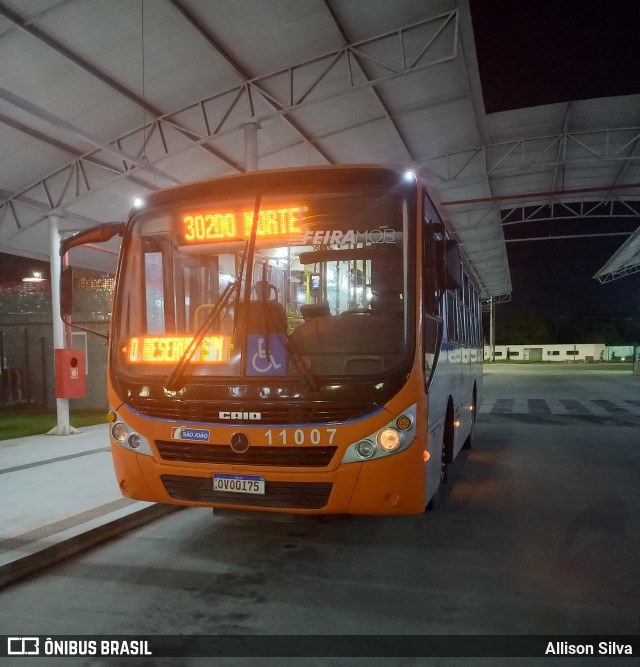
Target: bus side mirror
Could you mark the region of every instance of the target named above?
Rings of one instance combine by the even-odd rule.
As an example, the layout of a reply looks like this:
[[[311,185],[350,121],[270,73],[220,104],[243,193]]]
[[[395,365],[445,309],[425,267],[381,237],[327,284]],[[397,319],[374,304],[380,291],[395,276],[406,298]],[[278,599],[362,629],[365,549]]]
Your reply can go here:
[[[103,243],[108,241],[116,235],[123,236],[125,224],[121,222],[112,222],[102,224],[77,233],[61,241],[60,246],[60,257],[64,256],[67,252],[73,248],[90,243]]]
[[[447,239],[445,240],[437,241],[440,246],[439,250],[437,254],[439,259],[440,266],[438,267],[439,287],[442,290],[455,290],[461,287],[461,262],[458,244],[455,240]]]
[[[73,305],[73,271],[71,266],[66,266],[61,270],[60,283],[60,306],[62,319],[70,318],[72,313]]]

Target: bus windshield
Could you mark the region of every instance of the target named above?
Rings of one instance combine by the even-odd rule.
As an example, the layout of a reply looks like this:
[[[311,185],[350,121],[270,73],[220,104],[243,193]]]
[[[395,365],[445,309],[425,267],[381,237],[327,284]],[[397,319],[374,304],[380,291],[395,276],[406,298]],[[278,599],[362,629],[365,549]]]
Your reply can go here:
[[[338,380],[376,376],[409,364],[412,345],[410,309],[415,301],[413,267],[415,250],[414,225],[409,224],[414,204],[401,192],[359,185],[335,187],[292,187],[182,201],[140,213],[128,225],[123,251],[114,321],[113,365],[119,375],[163,381],[186,355],[185,381],[274,379],[299,381],[306,376]]]

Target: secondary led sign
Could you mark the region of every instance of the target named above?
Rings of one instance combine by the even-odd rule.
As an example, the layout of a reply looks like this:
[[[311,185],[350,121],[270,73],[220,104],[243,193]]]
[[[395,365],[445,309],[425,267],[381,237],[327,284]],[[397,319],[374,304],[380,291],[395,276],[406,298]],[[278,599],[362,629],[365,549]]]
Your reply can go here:
[[[253,211],[218,212],[206,211],[190,212],[181,216],[183,226],[184,240],[189,243],[194,243],[230,240],[246,239],[250,237],[253,221]],[[297,222],[307,213],[307,207],[287,207],[283,208],[260,210],[256,234],[258,237],[275,238],[300,235],[302,231]]]
[[[130,338],[127,348],[127,355],[129,363],[174,364],[178,362],[193,339],[191,336],[146,336]],[[191,358],[193,363],[223,363],[230,360],[233,347],[232,337],[221,335],[219,336],[206,336]]]

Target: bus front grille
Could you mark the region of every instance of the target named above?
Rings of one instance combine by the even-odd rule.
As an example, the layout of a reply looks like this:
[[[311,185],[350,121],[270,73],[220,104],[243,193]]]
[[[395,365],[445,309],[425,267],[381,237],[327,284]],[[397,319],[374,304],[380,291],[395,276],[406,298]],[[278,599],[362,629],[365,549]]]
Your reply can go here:
[[[345,422],[375,413],[379,408],[369,400],[321,401],[306,402],[302,401],[256,402],[248,408],[245,402],[216,401],[192,399],[174,402],[149,398],[137,398],[130,401],[131,407],[142,414],[151,417],[175,421],[218,424],[227,426],[237,422],[219,418],[222,412],[238,412],[254,410],[261,413],[261,424],[266,425],[328,424]],[[239,419],[238,425],[244,423]]]
[[[168,461],[195,463],[224,464],[283,467],[327,467],[334,455],[337,447],[278,447],[258,446],[250,447],[245,453],[235,453],[229,445],[210,445],[180,441],[171,441],[155,440],[156,446],[162,459]]]
[[[285,509],[320,509],[327,504],[332,488],[332,483],[306,482],[285,482],[265,481],[265,495],[249,495],[226,492],[214,491],[212,477],[199,477],[168,475],[162,475],[161,479],[167,492],[172,498],[179,500],[210,504],[217,504]]]

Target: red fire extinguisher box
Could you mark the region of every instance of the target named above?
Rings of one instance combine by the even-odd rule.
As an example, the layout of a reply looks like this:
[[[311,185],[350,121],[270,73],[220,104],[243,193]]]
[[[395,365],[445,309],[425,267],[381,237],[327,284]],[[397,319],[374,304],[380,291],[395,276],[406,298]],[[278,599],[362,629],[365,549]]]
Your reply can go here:
[[[73,398],[84,397],[86,394],[86,381],[85,370],[86,366],[85,351],[80,349],[55,349],[56,398]]]

